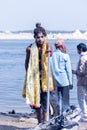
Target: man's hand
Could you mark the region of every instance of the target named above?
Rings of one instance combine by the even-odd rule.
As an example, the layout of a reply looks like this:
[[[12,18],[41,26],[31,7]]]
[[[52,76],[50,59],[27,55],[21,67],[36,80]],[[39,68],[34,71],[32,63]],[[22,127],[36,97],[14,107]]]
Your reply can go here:
[[[69,89],[73,89],[73,85],[69,85]]]
[[[46,53],[50,53],[50,57],[51,57],[53,52],[51,51],[53,50],[47,50]]]

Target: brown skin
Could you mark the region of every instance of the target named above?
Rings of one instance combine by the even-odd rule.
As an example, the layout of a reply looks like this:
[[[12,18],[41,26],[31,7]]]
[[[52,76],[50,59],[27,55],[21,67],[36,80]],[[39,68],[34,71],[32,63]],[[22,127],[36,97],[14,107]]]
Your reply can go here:
[[[44,35],[42,33],[42,32],[38,34],[35,38],[36,42],[38,47],[42,47],[43,43],[44,43],[45,39]]]
[[[34,37],[37,44],[37,45],[39,52],[39,60],[41,61],[42,47],[43,44],[45,40],[45,35],[44,37],[41,31],[36,37]],[[26,48],[26,53],[25,66],[26,71],[27,71],[28,65],[30,54],[31,46],[32,44]],[[50,44],[51,43],[47,43],[47,48],[50,47],[52,51],[52,48]]]
[[[38,35],[34,37],[35,39],[35,41],[37,45],[39,52],[39,70],[41,73],[42,67],[41,62],[42,48],[44,42],[46,38],[41,31],[39,34],[38,32]],[[35,108],[36,110],[38,122],[39,123],[43,122],[41,121],[46,121],[46,112],[44,111],[40,108]],[[32,44],[31,45],[27,47],[26,52],[25,66],[26,72],[28,68],[28,66],[29,60],[31,48]],[[52,49],[51,45],[48,43],[47,44],[47,48],[50,47]],[[41,79],[41,75],[40,73],[40,77]],[[41,85],[41,81],[40,79],[40,83]]]

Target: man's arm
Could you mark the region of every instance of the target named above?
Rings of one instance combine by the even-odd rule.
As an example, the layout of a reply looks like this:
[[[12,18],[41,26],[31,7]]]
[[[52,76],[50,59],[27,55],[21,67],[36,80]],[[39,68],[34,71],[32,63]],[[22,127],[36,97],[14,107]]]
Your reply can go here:
[[[30,49],[32,48],[28,47],[26,49],[26,53],[25,64],[25,68],[27,72],[28,66],[30,55]]]

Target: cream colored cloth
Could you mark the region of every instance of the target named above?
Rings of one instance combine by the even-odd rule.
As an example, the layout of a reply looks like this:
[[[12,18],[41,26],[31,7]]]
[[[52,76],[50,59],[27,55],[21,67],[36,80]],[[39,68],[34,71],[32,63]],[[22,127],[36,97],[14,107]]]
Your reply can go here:
[[[46,53],[47,47],[47,46],[46,42],[44,42],[42,48],[42,61],[41,59],[42,63],[41,61],[42,65],[42,73],[41,71],[42,79],[42,86],[40,86],[40,79],[39,75],[40,77],[39,66],[39,60],[38,49],[36,43],[32,44],[30,54],[30,56],[28,68],[25,78],[24,87],[24,92],[23,90],[22,95],[25,99],[26,96],[26,103],[31,105],[32,106],[36,107],[40,107],[40,87],[42,87],[42,91],[45,92],[47,91],[48,77],[48,54]],[[51,91],[55,88],[53,86],[52,73],[50,75],[50,89]],[[25,89],[26,87],[26,90]],[[26,95],[25,93],[26,92]]]
[[[36,43],[34,43],[33,45],[32,43],[30,55],[29,64],[27,72],[27,76],[26,87],[26,103],[36,107],[40,107],[40,85],[39,72],[39,68],[38,53],[38,49],[36,45]]]

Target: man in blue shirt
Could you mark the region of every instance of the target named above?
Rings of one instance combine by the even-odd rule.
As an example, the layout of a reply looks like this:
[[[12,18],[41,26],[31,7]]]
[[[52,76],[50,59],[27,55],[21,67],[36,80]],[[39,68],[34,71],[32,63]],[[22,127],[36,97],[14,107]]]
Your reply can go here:
[[[55,95],[56,93],[58,97],[57,100],[58,106],[60,106],[59,100],[60,102],[60,95],[62,100],[62,106],[61,104],[62,109],[62,112],[68,108],[70,104],[69,103],[69,91],[72,87],[72,72],[70,58],[68,54],[66,52],[66,47],[63,40],[61,39],[60,39],[56,41],[55,45],[56,49],[51,58],[51,62],[52,72],[54,81],[55,91]],[[59,112],[57,113],[60,113],[60,108],[58,110]]]

